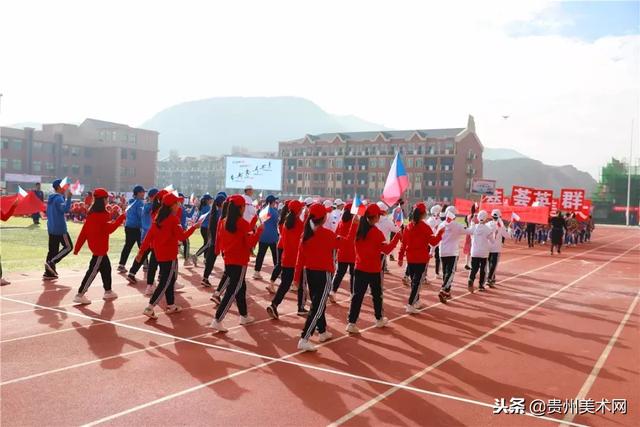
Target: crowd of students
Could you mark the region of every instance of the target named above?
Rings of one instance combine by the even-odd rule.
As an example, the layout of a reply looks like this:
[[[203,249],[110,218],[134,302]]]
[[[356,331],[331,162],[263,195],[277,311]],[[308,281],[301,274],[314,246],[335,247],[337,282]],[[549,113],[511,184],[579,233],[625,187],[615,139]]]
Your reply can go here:
[[[306,318],[297,348],[304,351],[316,351],[310,339],[317,332],[320,343],[332,338],[324,315],[328,301],[335,302],[337,293],[348,273],[350,303],[346,331],[352,334],[360,333],[357,325],[365,295],[370,291],[376,327],[385,327],[389,321],[384,315],[384,279],[388,263],[395,260],[391,254],[399,244],[397,264],[406,267],[403,283],[409,287],[405,309],[412,316],[425,307],[420,300],[422,285],[428,281],[427,272],[430,261],[434,257],[436,279],[442,280],[438,296],[445,305],[450,298],[461,245],[468,274],[468,292],[483,291],[494,286],[504,239],[519,239],[517,222],[505,223],[497,209],[489,213],[474,206],[463,222],[456,220],[458,213],[454,206],[415,204],[406,216],[402,199],[392,209],[382,202],[368,204],[357,216],[352,213],[352,204],[338,199],[321,203],[312,199],[282,201],[270,194],[263,202],[253,201],[253,190],[249,185],[242,195],[204,194],[197,207],[187,207],[182,193],[136,186],[126,207],[116,217],[108,210],[110,193],[100,188],[94,189],[84,224],[74,247],[68,232],[65,215],[71,210],[71,197],[57,179],[53,183],[54,193],[47,199],[47,224],[49,235],[49,249],[45,263],[44,281],[58,279],[57,264],[72,251],[77,255],[86,241],[92,257],[74,300],[78,304],[91,304],[86,293],[99,272],[102,278],[105,300],[118,298],[112,287],[109,235],[124,223],[125,240],[116,269],[134,286],[138,283],[137,275],[141,267],[146,274],[145,294],[150,298],[142,313],[152,319],[158,318],[155,308],[164,297],[166,303],[165,314],[179,313],[182,309],[175,301],[175,290],[185,286],[177,282],[180,251],[186,266],[197,266],[201,255],[205,262],[200,285],[213,288],[210,279],[216,259],[222,257],[225,269],[210,297],[217,307],[210,326],[215,332],[227,332],[224,321],[235,301],[242,325],[251,324],[255,319],[248,314],[246,276],[251,256],[256,247],[253,279],[266,281],[261,272],[265,255],[270,251],[274,267],[265,285],[272,298],[265,308],[270,318],[279,319],[278,309],[289,290],[296,293],[299,316]],[[571,233],[571,220],[559,215],[551,219],[549,236],[559,253],[566,234]],[[203,243],[194,254],[190,254],[189,239],[199,227]],[[137,250],[128,269],[130,255],[135,246]]]

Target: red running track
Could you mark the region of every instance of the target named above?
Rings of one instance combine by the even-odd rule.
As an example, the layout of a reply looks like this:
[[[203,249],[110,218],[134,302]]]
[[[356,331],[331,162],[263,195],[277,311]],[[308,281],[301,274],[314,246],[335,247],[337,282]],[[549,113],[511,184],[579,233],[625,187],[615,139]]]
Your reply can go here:
[[[259,321],[246,327],[237,326],[238,314],[233,307],[225,323],[233,328],[225,335],[212,335],[207,327],[213,313],[209,290],[198,286],[201,269],[182,268],[181,279],[187,286],[177,299],[187,310],[171,317],[161,314],[156,323],[140,315],[146,303],[141,286],[129,287],[121,276],[115,276],[114,287],[121,297],[110,304],[101,300],[101,283],[97,278],[88,294],[95,302],[84,308],[71,303],[83,272],[64,271],[58,283],[43,285],[36,273],[9,277],[14,283],[0,290],[1,404],[2,426],[51,425],[372,425],[554,425],[640,426],[638,304],[640,297],[640,230],[600,226],[590,243],[565,249],[561,255],[549,256],[547,246],[533,248],[508,243],[501,260],[497,287],[485,293],[467,293],[465,271],[460,268],[456,275],[452,300],[445,306],[436,301],[436,284],[422,288],[422,300],[429,306],[415,317],[403,313],[409,290],[400,283],[400,270],[396,265],[385,279],[385,313],[392,321],[389,328],[373,329],[373,312],[367,299],[359,323],[363,333],[357,337],[344,334],[348,305],[344,282],[338,302],[327,307],[328,325],[335,338],[319,347],[318,353],[302,354],[295,350],[303,320],[295,315],[295,300],[288,296],[279,311],[289,314],[277,321],[268,320],[264,307],[269,299],[261,282],[249,280],[249,311]],[[493,414],[495,398],[524,398],[527,406],[532,400],[577,399],[627,399],[627,413],[574,414],[548,410],[543,417],[528,414]]]

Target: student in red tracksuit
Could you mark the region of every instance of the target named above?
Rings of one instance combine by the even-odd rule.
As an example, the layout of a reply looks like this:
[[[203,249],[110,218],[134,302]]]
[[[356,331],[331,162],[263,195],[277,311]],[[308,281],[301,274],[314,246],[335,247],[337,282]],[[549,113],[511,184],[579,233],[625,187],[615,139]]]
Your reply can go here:
[[[228,283],[223,297],[216,311],[211,327],[217,332],[227,332],[222,322],[235,299],[241,319],[240,324],[245,325],[255,321],[252,317],[248,315],[246,301],[246,286],[245,277],[251,251],[259,239],[263,229],[262,225],[254,231],[255,219],[250,223],[243,219],[243,215],[245,208],[245,200],[240,194],[229,197],[228,211],[221,234],[216,237],[221,239],[220,245],[223,256]]]
[[[376,327],[385,327],[389,320],[383,316],[382,283],[382,277],[380,257],[381,253],[389,254],[394,249],[401,237],[401,233],[397,233],[389,243],[385,243],[385,235],[374,225],[379,221],[382,210],[375,204],[371,204],[366,209],[364,217],[360,220],[356,236],[355,248],[356,254],[354,285],[354,291],[351,302],[348,318],[347,333],[359,333],[356,323],[360,313],[362,302],[368,288],[370,287],[374,307],[376,322]]]
[[[270,317],[277,319],[279,318],[278,307],[291,287],[294,280],[294,276],[299,247],[304,228],[304,224],[300,217],[301,212],[304,207],[302,203],[296,200],[289,202],[289,211],[286,217],[280,240],[281,239],[283,246],[283,250],[281,260],[281,282],[271,303],[266,309]],[[302,286],[297,288],[298,297],[298,315],[305,316],[309,313],[304,307],[304,290]]]
[[[283,250],[283,237],[282,239],[284,224],[286,219],[289,211],[289,206],[290,200],[285,201],[280,214],[278,227],[278,231],[279,237],[277,245],[277,262],[272,272],[270,279],[270,284],[266,288],[269,293],[275,294],[276,290],[275,286],[275,282],[280,275],[282,267],[281,262]]]
[[[228,278],[225,271],[222,275],[220,279],[219,283],[216,289],[210,298],[210,300],[219,305],[221,301],[220,296],[226,289],[226,287],[228,284]],[[224,201],[222,207],[221,216],[217,224],[216,236],[221,236],[221,230],[223,229],[228,211],[229,201],[228,199]],[[221,246],[221,238],[217,237],[214,242],[213,250],[216,257],[222,253]]]
[[[162,296],[166,298],[167,306],[165,313],[170,314],[180,312],[182,308],[174,302],[174,288],[177,276],[177,263],[179,244],[186,239],[199,227],[201,223],[197,223],[185,231],[180,224],[180,219],[177,215],[179,207],[179,197],[169,192],[162,199],[162,204],[140,248],[136,259],[139,264],[142,260],[148,248],[152,248],[159,267],[159,282],[149,301],[149,304],[142,313],[152,319],[158,318],[153,309]]]
[[[126,217],[123,213],[113,222],[106,208],[108,193],[104,188],[96,188],[94,192],[94,201],[79,235],[74,250],[74,256],[78,254],[86,240],[93,255],[90,261],[89,266],[76,296],[73,301],[78,304],[88,304],[92,302],[84,295],[99,272],[101,275],[105,292],[103,298],[105,300],[112,300],[117,298],[117,294],[111,290],[112,281],[110,260],[108,256],[109,244],[109,237],[124,221]]]
[[[414,208],[412,220],[403,232],[402,243],[399,255],[398,265],[402,266],[405,255],[407,259],[409,275],[411,279],[411,290],[408,302],[406,306],[406,312],[410,314],[417,314],[423,306],[419,303],[420,296],[419,294],[424,275],[426,274],[426,267],[429,261],[430,247],[434,247],[440,242],[444,229],[440,230],[435,236],[433,230],[424,220],[427,215],[427,209],[425,203],[417,203]]]
[[[354,215],[350,212],[353,203],[347,203],[344,208],[341,220],[338,225],[336,231],[336,235],[341,237],[338,245],[337,256],[338,267],[333,279],[332,291],[329,296],[330,302],[336,302],[335,296],[348,269],[350,277],[350,294],[353,294],[354,273],[354,269],[356,257],[355,250],[355,239],[358,226],[358,222]]]
[[[332,333],[326,331],[325,309],[328,296],[332,288],[331,277],[334,271],[333,251],[338,247],[338,239],[333,231],[323,227],[327,216],[327,209],[321,203],[314,203],[309,208],[309,216],[305,224],[302,238],[300,242],[294,276],[296,282],[301,283],[301,278],[304,270],[308,286],[311,300],[311,306],[298,345],[298,350],[309,351],[316,351],[315,347],[309,340],[317,326],[319,334],[319,341],[323,342],[331,339]]]

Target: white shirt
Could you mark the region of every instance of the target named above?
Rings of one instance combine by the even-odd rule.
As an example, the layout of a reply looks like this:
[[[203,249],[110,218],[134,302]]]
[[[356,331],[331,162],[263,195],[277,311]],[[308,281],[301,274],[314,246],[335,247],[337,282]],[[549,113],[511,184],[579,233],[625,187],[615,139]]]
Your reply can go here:
[[[493,230],[486,224],[478,223],[479,224],[474,224],[469,228],[472,230],[471,257],[487,258],[490,251],[490,246],[494,243]]]
[[[245,210],[242,218],[248,222],[250,222],[257,213],[255,206],[253,206],[253,201],[251,197],[245,194],[243,197],[245,200]]]
[[[388,215],[380,216],[380,220],[376,223],[376,227],[383,233],[387,242],[391,240],[390,236],[392,232],[396,233],[400,231],[400,228],[394,223],[392,218]]]
[[[471,228],[466,228],[455,220],[450,222],[443,221],[437,229],[439,230],[443,228],[445,230],[440,243],[440,257],[459,256],[459,238],[463,235],[468,235],[472,233]]]
[[[509,238],[510,235],[507,229],[502,222],[502,220],[498,220],[501,222],[501,227],[498,227],[496,221],[492,221],[487,224],[491,229],[493,233],[494,240],[490,247],[490,253],[500,253],[502,248],[502,238]]]
[[[437,217],[433,216],[429,216],[424,220],[428,226],[430,226],[435,235],[438,229],[438,228],[442,221],[440,220],[439,216]],[[438,246],[431,246],[430,244],[430,256],[433,257],[435,253],[435,248]]]

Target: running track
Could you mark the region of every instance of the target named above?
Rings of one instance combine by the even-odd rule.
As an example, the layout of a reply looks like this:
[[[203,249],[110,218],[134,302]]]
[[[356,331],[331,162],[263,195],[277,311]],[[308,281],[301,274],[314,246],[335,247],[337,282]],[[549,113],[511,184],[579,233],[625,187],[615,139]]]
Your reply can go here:
[[[198,287],[200,269],[181,268],[184,291],[178,293],[178,303],[189,309],[170,317],[160,313],[156,323],[140,315],[147,300],[140,294],[144,286],[128,287],[122,277],[114,274],[114,289],[121,297],[110,304],[101,300],[101,283],[98,277],[88,293],[94,304],[76,308],[71,303],[83,271],[63,271],[57,284],[42,285],[37,274],[8,274],[14,284],[1,288],[1,421],[3,426],[44,425],[338,425],[361,426],[400,425],[488,425],[521,426],[570,425],[619,426],[640,425],[639,301],[640,297],[640,230],[599,226],[591,242],[550,257],[547,245],[532,249],[508,243],[501,260],[497,287],[486,293],[468,294],[464,269],[456,274],[452,300],[445,307],[436,300],[436,285],[423,287],[421,300],[429,306],[419,315],[407,316],[403,309],[409,290],[400,283],[400,270],[395,263],[385,281],[385,315],[393,321],[388,329],[374,329],[370,299],[366,298],[359,324],[361,336],[344,336],[345,319],[348,307],[345,279],[337,303],[327,307],[328,325],[335,338],[319,347],[318,353],[298,354],[296,347],[303,320],[295,315],[293,293],[282,304],[280,322],[269,320],[263,307],[269,299],[261,282],[249,280],[249,310],[259,321],[247,327],[237,327],[237,312],[233,306],[225,322],[231,329],[227,335],[212,335],[207,327],[213,314],[209,290]],[[495,398],[537,399],[627,399],[628,414],[569,415],[553,413],[544,418],[525,415],[492,415]]]

